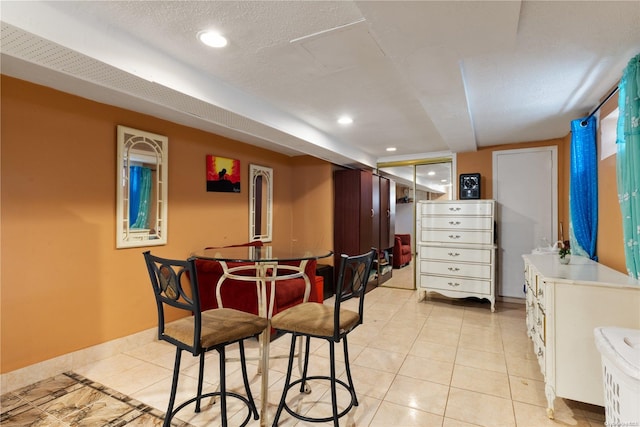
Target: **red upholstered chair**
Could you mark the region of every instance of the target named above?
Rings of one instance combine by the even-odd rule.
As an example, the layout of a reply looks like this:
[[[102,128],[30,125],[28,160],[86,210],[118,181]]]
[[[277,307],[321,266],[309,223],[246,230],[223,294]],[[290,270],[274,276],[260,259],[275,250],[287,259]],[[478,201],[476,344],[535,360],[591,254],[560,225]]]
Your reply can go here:
[[[393,268],[399,268],[408,264],[409,264],[412,258],[411,239],[411,234],[396,234],[394,239],[393,256]]]
[[[221,297],[224,308],[231,308],[249,313],[258,314],[257,289],[255,282],[226,279],[221,288]],[[210,260],[196,259],[196,266],[200,296],[201,310],[207,310],[213,308],[218,308],[216,297],[216,285],[223,273],[222,267],[219,262]],[[273,309],[273,315],[288,308],[303,302],[305,287],[305,282],[303,278],[298,278],[278,281],[276,285],[275,299]],[[316,260],[309,260],[304,271],[310,280],[311,290],[308,301],[322,302],[322,294],[323,282],[316,280]],[[261,246],[263,242],[251,242],[240,246]],[[233,273],[252,275],[252,270]],[[245,263],[228,263],[229,267],[241,265]],[[270,283],[266,291],[270,292]],[[319,285],[320,291],[316,290]]]

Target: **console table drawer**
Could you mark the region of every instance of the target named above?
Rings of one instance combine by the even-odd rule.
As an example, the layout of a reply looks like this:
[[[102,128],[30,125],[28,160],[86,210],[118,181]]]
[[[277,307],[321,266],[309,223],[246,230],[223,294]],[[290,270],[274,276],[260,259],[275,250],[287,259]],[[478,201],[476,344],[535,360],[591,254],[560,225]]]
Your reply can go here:
[[[485,264],[474,264],[452,263],[424,260],[420,262],[420,270],[421,274],[431,274],[451,276],[473,277],[483,279],[490,280],[492,276],[491,273],[492,269],[491,265]]]
[[[488,264],[492,262],[492,255],[493,251],[490,249],[477,249],[450,247],[422,246],[419,250],[420,259],[429,259],[449,261],[462,262],[484,263]]]
[[[420,275],[420,287],[436,290],[444,290],[487,295],[491,294],[491,281],[477,280],[465,278],[453,277],[446,277],[427,275]]]

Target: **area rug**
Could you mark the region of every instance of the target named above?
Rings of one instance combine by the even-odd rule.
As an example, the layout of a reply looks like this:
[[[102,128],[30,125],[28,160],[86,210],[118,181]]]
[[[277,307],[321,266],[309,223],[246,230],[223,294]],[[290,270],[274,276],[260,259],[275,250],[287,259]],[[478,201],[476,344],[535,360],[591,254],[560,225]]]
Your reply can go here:
[[[19,426],[48,426],[55,427],[78,426],[105,426],[109,427],[130,426],[162,426],[165,413],[72,372],[67,372],[0,396],[0,425],[8,427]],[[187,427],[189,424],[174,420],[171,426]]]

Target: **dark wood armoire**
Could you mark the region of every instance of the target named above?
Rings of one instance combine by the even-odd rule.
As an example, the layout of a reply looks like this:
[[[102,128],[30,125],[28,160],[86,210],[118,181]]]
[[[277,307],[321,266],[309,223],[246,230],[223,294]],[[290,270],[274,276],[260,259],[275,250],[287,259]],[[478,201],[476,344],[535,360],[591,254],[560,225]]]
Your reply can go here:
[[[370,171],[362,170],[340,170],[335,172],[334,179],[334,258],[335,274],[337,279],[341,254],[353,255],[367,252],[372,248],[376,248],[378,255],[368,283],[370,288],[377,286],[390,278],[392,274],[392,257],[395,211],[395,184],[387,178],[376,175]]]

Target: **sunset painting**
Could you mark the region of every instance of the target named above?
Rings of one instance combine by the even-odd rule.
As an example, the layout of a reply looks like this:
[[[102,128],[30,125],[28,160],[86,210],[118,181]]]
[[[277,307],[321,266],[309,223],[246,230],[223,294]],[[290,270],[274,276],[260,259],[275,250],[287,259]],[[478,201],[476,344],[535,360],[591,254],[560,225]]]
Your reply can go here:
[[[236,159],[232,159],[211,155],[206,156],[207,192],[231,192],[240,193],[240,161]]]

